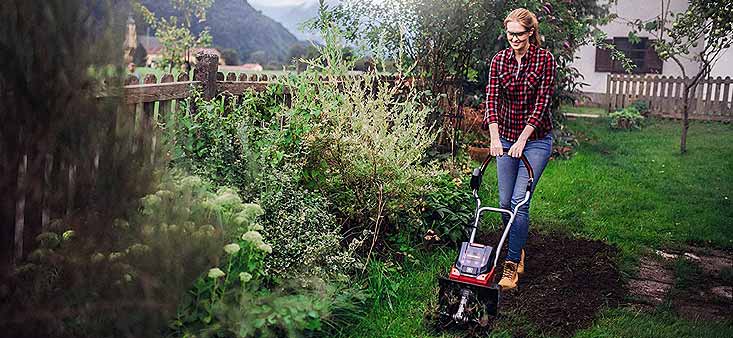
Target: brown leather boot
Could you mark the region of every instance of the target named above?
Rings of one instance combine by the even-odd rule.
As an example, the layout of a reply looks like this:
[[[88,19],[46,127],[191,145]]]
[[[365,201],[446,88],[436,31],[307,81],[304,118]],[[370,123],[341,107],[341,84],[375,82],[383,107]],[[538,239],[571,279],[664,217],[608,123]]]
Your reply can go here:
[[[508,290],[516,288],[518,280],[518,275],[517,270],[518,264],[514,262],[509,261],[505,261],[504,264],[502,277],[498,284],[503,290]]]

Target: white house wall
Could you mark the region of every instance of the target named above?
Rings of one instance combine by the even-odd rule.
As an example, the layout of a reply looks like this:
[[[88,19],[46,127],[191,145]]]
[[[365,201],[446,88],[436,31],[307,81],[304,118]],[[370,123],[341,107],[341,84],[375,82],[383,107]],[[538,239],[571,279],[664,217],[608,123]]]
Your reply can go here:
[[[714,66],[711,71],[710,76],[713,77],[733,77],[733,47],[723,50],[721,57]]]
[[[607,34],[609,39],[616,37],[627,37],[631,29],[627,22],[639,19],[646,21],[650,20],[658,16],[661,12],[661,0],[650,1],[618,0],[617,5],[612,5],[611,10],[612,13],[616,13],[619,17],[601,29]],[[595,61],[596,47],[588,45],[580,48],[576,54],[576,59],[573,64],[580,72],[584,77],[583,82],[589,85],[582,88],[585,93],[605,93],[608,72],[595,72]],[[663,63],[662,75],[673,76],[681,76],[681,72],[677,64],[670,60]],[[688,5],[686,0],[672,0],[670,3],[671,10],[675,12],[681,12],[687,9]],[[682,60],[688,73],[698,69],[696,63],[686,58]],[[653,38],[650,34],[642,33],[638,36],[643,37]],[[692,51],[698,51],[702,48],[702,44],[694,50]]]

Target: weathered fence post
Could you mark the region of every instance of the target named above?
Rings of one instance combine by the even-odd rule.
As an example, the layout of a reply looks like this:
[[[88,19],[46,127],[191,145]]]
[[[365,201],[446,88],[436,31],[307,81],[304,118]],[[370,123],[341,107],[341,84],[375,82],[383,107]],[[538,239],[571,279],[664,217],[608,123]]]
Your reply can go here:
[[[202,96],[206,101],[211,99],[217,94],[217,84],[218,56],[210,51],[203,50],[197,53],[196,56],[197,62],[195,66],[194,77],[194,81],[200,81],[202,86]]]

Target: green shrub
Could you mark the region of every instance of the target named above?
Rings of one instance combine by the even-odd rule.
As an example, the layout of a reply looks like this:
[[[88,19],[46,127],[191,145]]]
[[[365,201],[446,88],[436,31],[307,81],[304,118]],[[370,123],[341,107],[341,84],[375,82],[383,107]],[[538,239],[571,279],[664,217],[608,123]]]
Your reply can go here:
[[[426,100],[424,94],[403,81],[388,82],[373,71],[363,73],[360,77],[347,76],[352,64],[343,57],[338,36],[331,32],[325,36],[327,46],[321,49],[318,59],[300,61],[308,65],[308,69],[302,73],[285,78],[283,84],[292,94],[292,106],[284,111],[287,122],[285,128],[303,132],[294,133],[308,151],[304,156],[303,176],[306,184],[320,189],[331,202],[339,223],[345,224],[347,232],[358,234],[367,229],[374,237],[387,230],[394,230],[398,226],[407,229],[419,228],[421,223],[420,201],[425,183],[439,171],[434,167],[421,165],[423,157],[437,135],[433,127],[426,127],[430,106],[421,102]],[[371,251],[374,241],[365,250]],[[322,76],[330,81],[318,81]]]
[[[467,181],[456,178],[446,174],[439,177],[434,183],[434,188],[428,192],[425,198],[425,206],[423,210],[423,216],[424,224],[421,232],[426,240],[447,241],[455,242],[465,239],[465,230],[473,221],[475,202],[471,194]]]
[[[611,129],[625,130],[634,129],[641,130],[644,118],[636,108],[631,106],[625,108],[609,114],[610,124]]]
[[[175,336],[183,336],[248,337],[311,337],[323,336],[334,329],[351,323],[364,313],[362,308],[366,298],[364,292],[349,287],[323,283],[312,283],[310,288],[297,287],[280,289],[275,291],[265,289],[254,279],[231,288],[213,305],[212,318],[213,324],[193,330],[189,327],[182,331],[175,332]]]
[[[302,135],[310,130],[309,118],[300,119],[298,114],[291,116],[288,127],[282,128],[280,122],[282,117],[274,103],[281,87],[271,85],[265,93],[248,92],[243,97],[240,104],[235,104],[222,97],[207,101],[197,97],[191,103],[196,105],[196,114],[182,117],[176,134],[178,154],[174,162],[221,184],[232,184],[252,198],[259,200],[265,211],[263,235],[268,243],[272,243],[273,252],[266,261],[266,272],[274,277],[298,276],[302,278],[308,276],[329,277],[332,268],[341,266],[338,271],[344,272],[343,266],[353,266],[347,254],[340,249],[340,229],[329,209],[329,202],[316,191],[310,191],[301,187],[298,181],[302,174],[301,154],[308,151],[307,146],[302,144]]]
[[[645,115],[649,112],[649,102],[645,100],[635,100],[631,105],[631,107],[635,108],[640,114]]]
[[[174,172],[165,176],[155,192],[141,198],[139,209],[131,211],[127,219],[117,219],[110,224],[99,224],[96,228],[71,230],[69,225],[55,220],[46,232],[38,236],[39,248],[31,253],[27,262],[18,266],[11,278],[17,280],[17,288],[9,290],[9,299],[22,300],[21,307],[53,309],[54,316],[43,317],[43,336],[85,337],[92,336],[157,336],[163,329],[168,318],[172,317],[181,297],[201,272],[218,263],[222,245],[238,232],[256,229],[255,219],[263,211],[256,205],[243,203],[232,189],[220,189],[213,194],[209,185],[199,178]]]
[[[277,100],[282,88],[270,85],[265,92],[246,91],[239,102],[223,96],[206,101],[197,93],[182,103],[182,111],[189,111],[192,104],[195,108],[195,114],[177,114],[174,120],[167,121],[166,134],[168,141],[173,144],[173,164],[223,186],[237,187],[242,192],[251,197],[259,188],[258,176],[270,168],[267,164],[281,160],[284,152],[279,149],[277,120],[275,114],[279,107]]]
[[[311,191],[298,185],[289,169],[273,172],[273,180],[267,184],[260,198],[260,203],[268,211],[263,218],[263,235],[268,242],[273,243],[273,254],[267,257],[266,268],[271,275],[287,279],[296,276],[332,277],[338,273],[343,274],[353,272],[355,261],[351,254],[341,248],[340,226],[329,210],[329,201],[316,191]]]

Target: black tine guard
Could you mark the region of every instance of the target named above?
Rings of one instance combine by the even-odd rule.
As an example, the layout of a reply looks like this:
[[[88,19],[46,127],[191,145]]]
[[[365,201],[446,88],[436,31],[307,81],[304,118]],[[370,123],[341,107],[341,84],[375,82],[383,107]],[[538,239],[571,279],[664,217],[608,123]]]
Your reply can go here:
[[[498,314],[498,309],[500,298],[500,293],[498,287],[494,286],[483,286],[471,284],[440,277],[438,280],[439,287],[438,312],[445,321],[460,322],[474,322],[486,327],[490,320]],[[467,295],[466,300],[461,305],[464,293]]]

